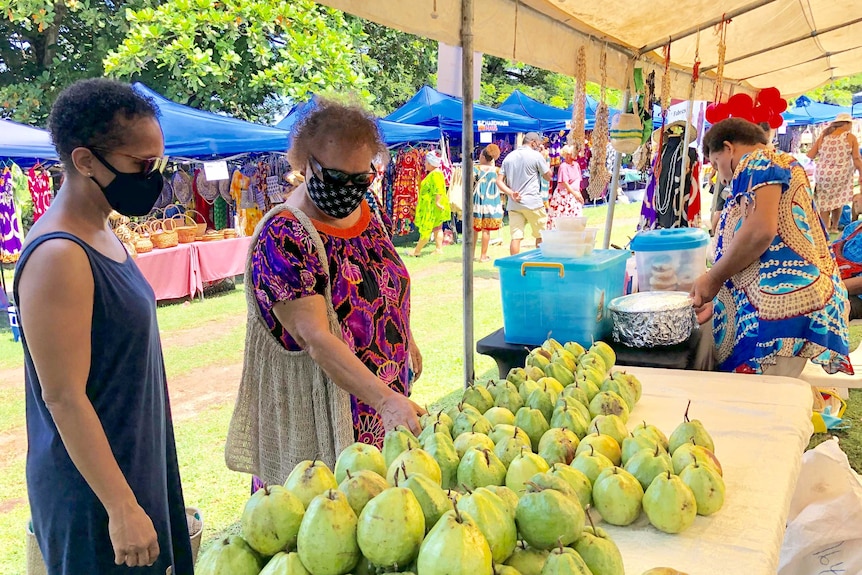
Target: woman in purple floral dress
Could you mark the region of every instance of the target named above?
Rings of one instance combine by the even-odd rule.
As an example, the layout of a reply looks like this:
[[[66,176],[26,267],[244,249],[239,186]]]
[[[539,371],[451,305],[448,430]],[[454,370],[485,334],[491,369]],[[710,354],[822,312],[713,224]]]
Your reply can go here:
[[[421,372],[421,356],[410,332],[410,282],[407,270],[394,247],[378,211],[369,206],[365,193],[377,174],[371,163],[383,146],[373,117],[362,109],[321,100],[294,128],[290,157],[291,165],[305,171],[305,183],[293,192],[285,203],[307,215],[321,240],[329,264],[325,271],[309,231],[287,209],[265,220],[251,254],[251,280],[261,315],[269,330],[287,351],[305,350],[335,384],[350,393],[355,440],[381,447],[385,431],[403,424],[418,433],[421,408],[409,400],[411,368],[416,378]],[[342,331],[339,335],[330,334],[325,297],[327,283],[331,289],[332,305]]]

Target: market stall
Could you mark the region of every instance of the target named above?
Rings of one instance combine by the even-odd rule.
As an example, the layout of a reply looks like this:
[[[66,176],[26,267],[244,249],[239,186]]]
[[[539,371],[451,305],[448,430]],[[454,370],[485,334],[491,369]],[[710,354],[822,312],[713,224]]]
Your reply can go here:
[[[572,106],[562,109],[542,103],[527,96],[519,90],[515,90],[499,105],[498,109],[539,120],[541,132],[554,132],[562,130],[572,130]],[[586,130],[592,130],[595,124],[595,111],[598,104],[594,99],[587,97],[586,118]]]
[[[724,508],[710,517],[698,517],[690,529],[675,535],[660,533],[642,518],[627,527],[604,526],[619,547],[625,561],[626,573],[638,574],[652,567],[667,565],[691,575],[713,575],[717,572],[774,575],[777,571],[787,515],[801,465],[802,454],[813,430],[811,423],[811,391],[807,383],[788,378],[712,373],[699,373],[696,379],[684,371],[635,368],[629,370],[643,382],[643,396],[631,415],[631,422],[647,421],[664,430],[671,430],[680,422],[688,401],[692,400],[692,410],[710,432],[715,442],[715,452],[721,461],[727,493]]]
[[[179,299],[203,294],[205,285],[244,274],[251,237],[240,238],[184,244],[137,255],[136,262],[142,273],[154,291],[157,301]]]
[[[444,94],[428,86],[424,86],[402,106],[386,116],[386,120],[408,124],[432,126],[438,127],[445,132],[459,135],[463,133],[463,104],[461,99]],[[487,132],[512,134],[521,132],[538,131],[541,125],[535,119],[474,103],[473,107],[474,123],[474,133],[483,133]]]
[[[439,128],[431,126],[419,126],[380,119],[377,123],[386,146],[395,146],[400,144],[430,141],[439,141],[441,137],[441,132]],[[313,106],[316,96],[312,96],[307,102],[296,104],[282,120],[275,126],[284,130],[291,131],[297,120],[307,111],[309,106]]]
[[[57,161],[57,153],[51,140],[50,135],[47,131],[21,124],[5,119],[0,119],[0,160],[7,159],[14,159],[19,166],[29,167],[41,161],[50,160]]]

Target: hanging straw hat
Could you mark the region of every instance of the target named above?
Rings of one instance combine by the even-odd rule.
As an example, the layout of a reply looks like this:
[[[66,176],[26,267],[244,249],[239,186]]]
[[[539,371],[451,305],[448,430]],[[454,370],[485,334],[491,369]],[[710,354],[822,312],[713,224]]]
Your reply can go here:
[[[209,203],[213,202],[219,194],[218,181],[212,181],[207,180],[204,170],[200,169],[195,178],[195,185],[200,196]]]
[[[183,204],[187,204],[191,201],[193,196],[190,176],[183,170],[179,169],[175,173],[171,180],[174,196]]]

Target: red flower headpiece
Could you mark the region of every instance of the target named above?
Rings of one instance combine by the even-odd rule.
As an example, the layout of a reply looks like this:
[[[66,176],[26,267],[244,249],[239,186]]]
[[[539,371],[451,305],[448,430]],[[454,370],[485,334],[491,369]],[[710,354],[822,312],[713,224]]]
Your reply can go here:
[[[777,88],[771,87],[760,91],[754,101],[748,94],[737,94],[733,96],[725,103],[716,103],[708,106],[705,113],[706,120],[712,124],[719,122],[730,117],[742,118],[755,123],[767,122],[771,128],[777,129],[784,123],[781,115],[787,108],[787,102],[782,98]]]

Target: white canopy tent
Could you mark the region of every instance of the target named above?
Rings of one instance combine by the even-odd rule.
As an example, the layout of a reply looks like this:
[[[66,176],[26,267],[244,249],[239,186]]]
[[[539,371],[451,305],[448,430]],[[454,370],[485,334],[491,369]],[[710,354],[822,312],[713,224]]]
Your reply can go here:
[[[605,0],[601,2],[563,0],[322,0],[321,3],[393,28],[463,47],[464,126],[472,124],[473,51],[482,52],[574,76],[577,49],[587,46],[587,79],[601,80],[600,60],[603,50],[607,50],[607,82],[610,87],[627,89],[627,72],[632,64],[657,72],[657,85],[666,68],[661,49],[670,44],[671,95],[680,98],[714,101],[716,94],[716,68],[719,62],[718,38],[714,33],[715,25],[728,21],[721,99],[738,92],[753,94],[764,87],[777,87],[786,98],[845,76],[862,72],[862,0],[724,0],[715,3],[698,0]],[[472,180],[464,180],[464,350],[465,384],[474,379],[472,291]],[[472,170],[473,135],[463,134],[464,170]],[[611,185],[605,239],[607,245],[617,188]],[[692,69],[697,53],[701,77],[692,89]],[[617,162],[611,182],[618,181],[619,166]]]

